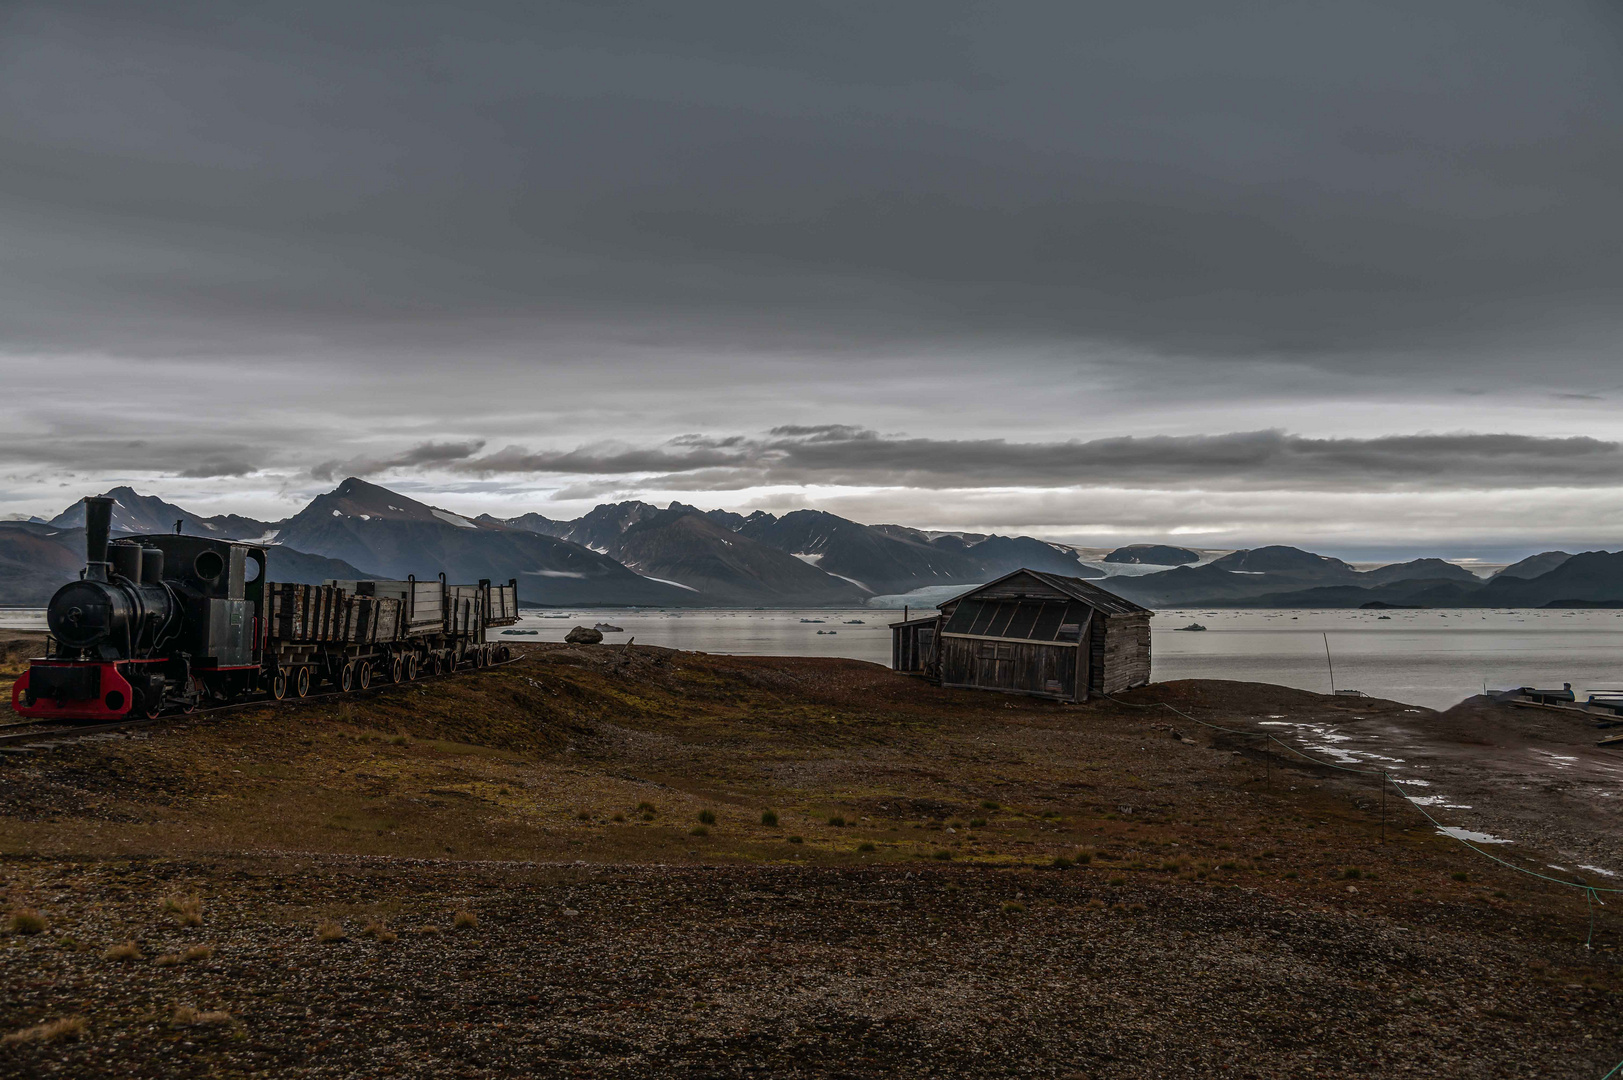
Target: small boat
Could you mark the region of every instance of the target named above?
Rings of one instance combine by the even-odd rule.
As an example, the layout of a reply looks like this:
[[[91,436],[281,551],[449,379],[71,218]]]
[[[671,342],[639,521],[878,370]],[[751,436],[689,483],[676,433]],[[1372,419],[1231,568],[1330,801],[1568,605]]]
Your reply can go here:
[[[1192,622],[1189,626],[1174,628],[1177,632],[1191,632],[1206,631],[1207,627],[1197,622]]]

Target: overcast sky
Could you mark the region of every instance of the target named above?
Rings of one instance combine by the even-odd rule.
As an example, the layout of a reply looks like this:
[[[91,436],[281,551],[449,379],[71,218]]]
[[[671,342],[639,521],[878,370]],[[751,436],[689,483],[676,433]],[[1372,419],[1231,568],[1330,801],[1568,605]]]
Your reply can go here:
[[[1623,547],[1623,10],[1614,4],[1390,3],[706,4],[108,3],[9,2],[0,22],[0,516],[52,515],[77,496],[123,482],[198,509],[280,518],[351,472],[460,511],[573,517],[598,501],[637,497],[747,510],[816,506],[868,521],[1034,534],[1096,545],[1169,538],[1204,547],[1292,541],[1333,553],[1409,549],[1452,556],[1554,546]]]

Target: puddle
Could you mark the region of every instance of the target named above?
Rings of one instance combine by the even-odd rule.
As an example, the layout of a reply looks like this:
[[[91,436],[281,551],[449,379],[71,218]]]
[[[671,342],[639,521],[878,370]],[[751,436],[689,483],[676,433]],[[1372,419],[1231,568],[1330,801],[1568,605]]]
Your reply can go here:
[[[1456,827],[1439,827],[1438,832],[1456,839],[1477,843],[1488,844],[1503,844],[1512,843],[1513,841],[1493,836],[1489,834]]]

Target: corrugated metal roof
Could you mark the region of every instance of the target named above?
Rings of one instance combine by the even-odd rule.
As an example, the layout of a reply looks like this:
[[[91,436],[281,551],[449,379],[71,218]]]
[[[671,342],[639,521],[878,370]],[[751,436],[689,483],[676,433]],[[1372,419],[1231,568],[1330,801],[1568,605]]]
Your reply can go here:
[[[938,606],[943,608],[948,604],[975,596],[1021,574],[1029,575],[1058,592],[1108,614],[1150,613],[1148,609],[1106,590],[1083,579],[1026,569],[1021,569],[975,588]]]

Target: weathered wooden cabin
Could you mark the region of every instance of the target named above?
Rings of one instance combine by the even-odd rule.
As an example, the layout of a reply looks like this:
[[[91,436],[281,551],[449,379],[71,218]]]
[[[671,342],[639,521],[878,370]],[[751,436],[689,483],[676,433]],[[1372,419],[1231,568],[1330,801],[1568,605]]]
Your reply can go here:
[[[1085,701],[1090,694],[1112,694],[1150,682],[1150,611],[1082,579],[1022,569],[941,604],[935,616],[893,623],[893,668],[924,675],[945,686],[976,688],[1074,701]]]

